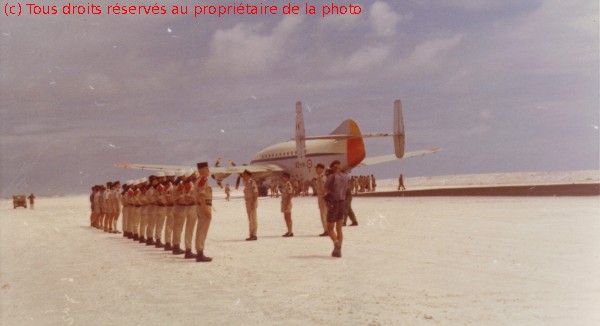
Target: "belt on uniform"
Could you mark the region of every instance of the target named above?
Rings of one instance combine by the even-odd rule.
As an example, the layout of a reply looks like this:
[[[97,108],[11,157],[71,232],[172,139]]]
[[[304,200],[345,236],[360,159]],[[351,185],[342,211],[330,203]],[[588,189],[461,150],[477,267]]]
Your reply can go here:
[[[166,205],[162,204],[156,204],[160,207],[164,207]]]
[[[135,205],[135,207],[141,207],[141,205]]]
[[[175,205],[173,204],[167,204],[163,206],[169,207],[173,207]]]

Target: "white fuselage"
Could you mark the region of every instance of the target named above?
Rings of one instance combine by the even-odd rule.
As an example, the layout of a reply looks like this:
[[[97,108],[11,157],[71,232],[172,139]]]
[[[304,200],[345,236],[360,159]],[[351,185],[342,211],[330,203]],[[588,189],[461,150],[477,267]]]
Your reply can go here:
[[[253,158],[251,164],[272,165],[277,165],[289,173],[292,178],[310,180],[316,176],[315,168],[318,163],[323,164],[326,168],[333,160],[339,160],[343,168],[348,167],[347,154],[347,144],[345,140],[306,140],[306,159],[302,162],[298,159],[296,151],[296,141],[289,141],[272,145],[259,151]],[[260,178],[267,177],[268,173],[257,173],[255,177]]]

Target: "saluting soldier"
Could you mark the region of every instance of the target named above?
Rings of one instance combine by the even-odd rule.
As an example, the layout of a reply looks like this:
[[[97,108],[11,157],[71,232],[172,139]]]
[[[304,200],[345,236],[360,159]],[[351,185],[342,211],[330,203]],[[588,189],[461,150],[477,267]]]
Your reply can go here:
[[[253,241],[257,240],[257,215],[258,193],[258,188],[256,184],[255,180],[252,179],[252,173],[248,170],[244,170],[242,175],[244,182],[244,196],[246,207],[249,223],[249,236],[245,241]]]
[[[166,179],[163,185],[163,190],[164,194],[166,215],[165,225],[165,242],[164,251],[172,251],[173,249],[172,242],[173,236],[174,220],[175,222],[174,213],[174,208],[176,200],[175,190],[174,183],[174,179],[175,173],[172,171],[166,171]]]
[[[185,197],[185,187],[186,179],[184,170],[178,172],[178,177],[176,180],[176,185],[175,192],[176,204],[174,207],[174,218],[175,216],[173,235],[173,254],[177,255],[185,253],[180,247],[181,238],[185,221],[187,214],[186,210],[188,206]]]
[[[196,192],[195,190],[197,204],[198,204],[196,208],[198,221],[196,233],[196,249],[197,253],[196,260],[198,262],[209,262],[213,259],[204,255],[205,243],[212,217],[212,189],[208,181],[210,174],[208,164],[207,162],[199,162],[197,166],[200,177],[196,185]]]
[[[193,236],[197,220],[196,203],[196,199],[194,195],[194,190],[196,178],[196,171],[190,169],[187,171],[186,176],[187,178],[184,184],[184,197],[186,205],[185,214],[185,252],[184,259],[192,259],[197,257],[192,251],[192,244]]]
[[[287,232],[282,237],[292,237],[294,236],[292,228],[292,198],[294,195],[294,189],[290,180],[290,174],[287,172],[283,172],[282,176],[281,201],[281,212],[283,213],[287,228]]]

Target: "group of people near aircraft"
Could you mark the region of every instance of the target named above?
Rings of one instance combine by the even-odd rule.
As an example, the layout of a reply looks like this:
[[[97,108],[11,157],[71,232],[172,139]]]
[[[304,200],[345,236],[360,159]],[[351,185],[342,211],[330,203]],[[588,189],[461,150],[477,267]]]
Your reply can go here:
[[[101,185],[93,186],[90,198],[92,209],[90,220],[92,226],[110,233],[122,233],[117,230],[117,220],[122,213],[123,237],[146,245],[162,249],[176,255],[183,255],[187,259],[194,259],[198,262],[209,262],[213,259],[205,255],[205,244],[212,217],[212,189],[208,181],[210,174],[207,162],[197,163],[197,170],[175,171],[158,171],[146,178],[126,181],[122,186],[119,181],[107,182],[106,186]],[[341,258],[341,246],[343,239],[342,228],[347,210],[345,202],[347,191],[350,192],[349,177],[347,173],[339,171],[340,161],[333,161],[327,176],[323,164],[317,165],[317,177],[314,184],[317,195],[324,231],[320,236],[330,236],[334,245],[332,256]],[[258,187],[250,171],[246,170],[241,174],[244,181],[244,197],[249,223],[249,236],[246,241],[257,241],[257,227]],[[289,173],[283,172],[280,177],[281,207],[287,231],[282,237],[293,237],[292,204],[294,190]],[[196,253],[192,252],[194,244]]]

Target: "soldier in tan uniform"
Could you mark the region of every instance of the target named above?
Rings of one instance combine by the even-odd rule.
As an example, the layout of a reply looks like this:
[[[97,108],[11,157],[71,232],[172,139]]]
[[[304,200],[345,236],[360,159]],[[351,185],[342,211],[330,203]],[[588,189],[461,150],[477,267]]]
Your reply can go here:
[[[129,193],[130,198],[131,210],[131,222],[130,227],[132,235],[132,240],[138,241],[140,236],[140,218],[141,208],[140,199],[142,180],[137,178],[133,183]]]
[[[282,237],[292,237],[294,236],[292,228],[293,227],[292,218],[292,198],[294,194],[294,189],[290,180],[290,174],[285,171],[282,175],[281,200],[281,212],[283,213],[287,228],[287,232]]]
[[[325,194],[324,183],[325,185],[326,177],[324,172],[325,168],[323,164],[320,163],[316,165],[316,169],[317,176],[315,180],[315,190],[317,195],[318,201],[318,205],[320,213],[320,216],[323,228],[323,233],[318,235],[323,237],[329,235],[327,228],[327,205],[324,198]]]
[[[111,220],[111,225],[112,233],[116,234],[121,233],[118,229],[117,225],[118,219],[121,213],[121,195],[119,191],[121,186],[119,181],[115,181],[113,184],[112,195],[111,200],[113,208],[113,214]]]
[[[106,187],[103,193],[102,201],[103,205],[103,213],[104,211],[102,223],[104,233],[105,232],[113,232],[110,228],[111,224],[111,220],[113,212],[112,211],[113,209],[111,199],[112,193],[111,195],[112,182],[107,182]]]
[[[154,237],[155,241],[155,248],[164,248],[165,246],[161,241],[163,231],[165,222],[167,209],[166,208],[165,187],[164,185],[166,181],[166,174],[163,172],[158,172],[155,174],[157,177],[157,184],[154,188],[155,193],[154,194],[156,206],[155,211]]]
[[[208,181],[210,174],[207,162],[196,163],[200,177],[196,185],[196,200],[198,204],[196,208],[198,221],[196,233],[196,249],[197,253],[196,260],[198,262],[209,262],[213,259],[204,255],[205,243],[212,217],[212,189]]]
[[[187,206],[184,211],[185,215],[185,259],[192,259],[197,257],[192,251],[192,244],[194,232],[197,220],[195,191],[196,171],[192,170],[188,170],[186,174],[187,179],[184,185],[184,198]]]
[[[172,238],[173,246],[173,254],[177,255],[185,253],[180,247],[182,233],[186,218],[187,214],[186,210],[188,206],[185,197],[185,187],[186,181],[185,172],[179,170],[178,174],[178,178],[176,180],[176,185],[174,195],[176,199],[176,203],[174,207],[174,215],[173,240]]]
[[[158,206],[157,205],[157,198],[156,196],[157,192],[156,188],[158,185],[158,178],[157,174],[150,176],[150,185],[146,193],[146,203],[147,205],[146,209],[147,215],[146,238],[146,245],[151,246],[155,245],[154,238],[154,231],[156,223]]]
[[[139,243],[145,244],[147,240],[146,237],[146,233],[148,222],[147,208],[148,208],[147,196],[147,192],[149,188],[149,184],[148,182],[149,178],[142,178],[143,182],[140,187],[140,192],[138,195],[138,201],[140,206],[139,209],[140,222],[139,227]]]
[[[166,174],[166,180],[163,185],[163,189],[165,202],[165,212],[166,216],[165,225],[165,242],[164,251],[173,251],[172,241],[173,237],[174,217],[174,208],[176,200],[174,181],[175,172],[169,170]]]
[[[249,223],[249,236],[245,241],[253,241],[257,240],[257,215],[258,193],[258,188],[256,184],[255,180],[252,179],[252,174],[249,170],[245,170],[242,175],[244,182],[244,196]]]
[[[131,180],[127,180],[123,185],[121,194],[122,202],[122,214],[123,218],[122,221],[123,237],[130,238],[129,234],[130,230],[129,227],[130,205],[128,193],[131,186]]]

